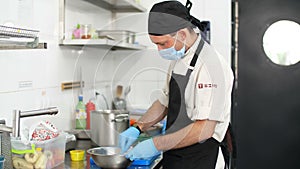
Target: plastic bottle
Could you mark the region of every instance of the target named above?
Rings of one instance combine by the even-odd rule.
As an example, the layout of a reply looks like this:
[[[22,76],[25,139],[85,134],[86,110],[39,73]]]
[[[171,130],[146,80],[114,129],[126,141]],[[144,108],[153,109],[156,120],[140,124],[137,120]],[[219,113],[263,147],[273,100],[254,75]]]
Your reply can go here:
[[[94,108],[96,107],[94,103],[90,100],[89,101],[86,105],[86,110],[87,118],[86,122],[87,121],[86,129],[90,129],[90,112],[96,109]]]
[[[79,101],[78,102],[76,106],[76,129],[86,129],[86,119],[87,117],[85,104],[83,102],[83,96],[80,95],[78,98]]]

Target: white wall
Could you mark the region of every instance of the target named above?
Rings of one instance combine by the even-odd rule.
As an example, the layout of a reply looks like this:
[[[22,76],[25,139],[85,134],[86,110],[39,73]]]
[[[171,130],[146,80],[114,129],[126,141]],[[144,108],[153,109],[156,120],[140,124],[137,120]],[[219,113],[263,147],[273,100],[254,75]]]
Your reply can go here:
[[[107,48],[87,47],[70,47],[58,45],[59,38],[58,34],[59,30],[59,0],[0,0],[0,24],[6,24],[28,28],[37,29],[40,31],[40,41],[48,43],[48,49],[40,50],[0,50],[0,70],[2,78],[0,85],[0,104],[2,108],[0,111],[0,119],[3,118],[7,119],[7,124],[12,125],[12,109],[28,110],[41,108],[41,100],[42,92],[46,92],[46,96],[48,101],[48,106],[57,106],[60,111],[58,115],[51,117],[47,116],[43,116],[32,118],[22,119],[22,126],[28,126],[42,119],[46,119],[51,120],[59,129],[66,130],[73,128],[74,108],[77,101],[79,90],[68,90],[62,91],[60,87],[61,83],[67,81],[75,81],[79,80],[79,71],[81,66],[82,72],[82,77],[85,83],[83,93],[85,101],[94,96],[95,89],[105,94],[110,101],[113,96],[115,85],[120,84],[126,86],[131,85],[132,90],[129,95],[129,106],[136,108],[144,108],[148,107],[161,87],[164,85],[165,75],[165,71],[168,62],[160,58],[157,54],[155,46],[150,43],[146,30],[147,14],[125,14],[117,15],[118,18],[114,24],[108,24],[112,16],[110,12],[77,0],[77,4],[68,4],[66,15],[66,36],[70,36],[71,31],[77,23],[92,23],[95,28],[111,27],[112,25],[119,29],[130,30],[139,32],[136,40],[140,43],[148,46],[147,50],[137,51],[133,50],[125,51],[122,50],[112,51]],[[212,44],[229,62],[230,58],[230,7],[231,1],[225,1],[207,0],[199,1],[193,0],[192,14],[202,20],[210,20],[212,27]],[[24,88],[19,87],[19,81],[32,81],[32,87]],[[160,1],[141,0],[142,5],[150,9],[153,3]],[[100,98],[100,106],[104,107],[104,102]]]

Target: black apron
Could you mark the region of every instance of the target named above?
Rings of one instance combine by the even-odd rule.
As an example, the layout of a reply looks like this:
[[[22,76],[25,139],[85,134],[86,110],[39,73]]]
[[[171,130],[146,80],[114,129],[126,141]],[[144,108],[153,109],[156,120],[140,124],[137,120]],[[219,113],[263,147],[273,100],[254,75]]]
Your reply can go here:
[[[163,169],[215,169],[219,148],[220,143],[216,139],[211,138],[202,143],[197,143],[193,145],[186,147],[178,149],[172,150],[167,151],[163,153],[163,159],[162,161]],[[166,133],[172,133],[183,128],[194,122],[187,115],[185,100],[185,90],[191,74],[193,70],[188,68],[186,75],[182,75],[176,74],[172,71],[172,76],[169,85],[169,100],[167,122],[166,129]],[[203,37],[201,40],[190,64],[191,67],[194,67],[197,61],[198,56],[202,49],[204,44]]]

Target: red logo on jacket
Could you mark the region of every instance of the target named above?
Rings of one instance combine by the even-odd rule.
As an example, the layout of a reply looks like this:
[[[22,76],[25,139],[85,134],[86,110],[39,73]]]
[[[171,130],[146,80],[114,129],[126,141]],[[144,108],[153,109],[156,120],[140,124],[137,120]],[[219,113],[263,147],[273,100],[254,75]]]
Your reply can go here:
[[[217,88],[217,84],[207,83],[199,83],[198,86],[199,89],[208,88]]]

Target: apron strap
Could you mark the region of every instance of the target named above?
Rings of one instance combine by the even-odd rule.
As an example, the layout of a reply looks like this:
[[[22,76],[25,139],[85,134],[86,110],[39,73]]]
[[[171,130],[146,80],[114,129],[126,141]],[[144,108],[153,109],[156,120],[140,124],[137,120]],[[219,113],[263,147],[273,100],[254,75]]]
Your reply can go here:
[[[204,41],[202,36],[199,44],[197,48],[193,58],[190,64],[191,67],[194,67],[196,63],[201,50],[202,50],[202,49],[204,45]]]

